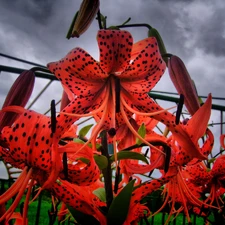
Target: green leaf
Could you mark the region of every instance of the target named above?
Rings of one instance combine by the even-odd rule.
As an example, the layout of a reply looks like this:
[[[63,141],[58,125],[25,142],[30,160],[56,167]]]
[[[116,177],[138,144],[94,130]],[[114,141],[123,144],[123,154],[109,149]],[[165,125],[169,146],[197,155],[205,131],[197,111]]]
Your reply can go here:
[[[136,152],[126,151],[122,151],[117,153],[117,158],[118,160],[127,159],[133,159],[140,160],[146,163],[147,165],[148,163],[148,161],[144,155]],[[110,158],[110,161],[114,162],[113,161],[115,160],[115,156],[113,154]]]
[[[99,188],[95,190],[94,189],[93,194],[97,196],[101,201],[106,202],[106,197],[105,188]]]
[[[128,212],[131,198],[133,189],[133,187],[135,180],[133,180],[127,184],[114,199],[111,204],[107,215],[107,224],[110,225],[122,225],[126,219]]]
[[[107,157],[103,156],[104,155],[99,155],[95,154],[94,157],[95,161],[99,168],[100,169],[102,170],[103,169],[107,167],[108,165],[108,161]]]
[[[85,142],[78,138],[74,138],[73,140],[76,144],[77,143],[85,144]]]
[[[96,225],[100,225],[100,222],[96,220],[93,216],[89,215],[75,209],[68,205],[67,206],[67,207],[70,212],[74,218],[79,224],[86,225],[91,225],[89,224]]]
[[[76,160],[79,160],[86,164],[87,164],[91,161],[89,159],[82,157],[78,157],[80,158],[76,158]]]
[[[130,17],[121,25],[125,25],[132,19]]]
[[[79,134],[78,134],[80,138],[84,138],[87,134],[93,125],[94,124],[89,124],[91,125],[88,125],[82,128],[79,132]]]
[[[146,132],[145,124],[143,122],[142,124],[139,128],[138,130],[138,134],[143,138],[145,138]],[[139,145],[143,144],[142,143],[142,141],[141,140],[137,138],[136,140],[136,144]]]

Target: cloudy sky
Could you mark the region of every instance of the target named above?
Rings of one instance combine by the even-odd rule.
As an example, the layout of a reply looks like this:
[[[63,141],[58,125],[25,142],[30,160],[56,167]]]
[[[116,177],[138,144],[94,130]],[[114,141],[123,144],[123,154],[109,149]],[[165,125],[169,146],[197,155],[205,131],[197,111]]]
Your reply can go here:
[[[225,4],[224,0],[211,1],[212,0],[164,0],[102,0],[100,8],[103,15],[107,16],[107,26],[121,24],[131,16],[131,23],[147,23],[156,28],[160,33],[166,46],[168,52],[176,55],[183,59],[190,74],[195,82],[199,95],[207,95],[211,92],[214,97],[224,97],[225,71]],[[97,21],[94,21],[88,31],[78,39],[66,40],[66,34],[74,15],[79,8],[81,0],[68,0],[64,1],[58,0],[0,0],[0,53],[6,54],[45,65],[49,62],[58,60],[66,55],[68,51],[77,46],[82,47],[97,59],[99,54],[96,39],[96,35],[98,28]],[[61,88],[58,82],[54,82],[47,91],[33,108],[38,111],[45,112],[48,108],[50,102],[46,100],[45,96],[58,100],[61,95]],[[1,73],[0,88],[0,106],[2,105],[5,95],[16,76],[15,74]],[[166,73],[154,90],[169,91],[175,91],[175,90]],[[127,28],[132,34],[135,41],[142,39],[147,37],[147,28]],[[30,66],[0,57],[0,64],[5,65],[23,68],[30,68]],[[47,81],[42,79],[37,79],[31,101]],[[212,120],[216,122],[220,121],[219,113],[213,112]],[[214,103],[224,105],[224,101],[215,101]]]

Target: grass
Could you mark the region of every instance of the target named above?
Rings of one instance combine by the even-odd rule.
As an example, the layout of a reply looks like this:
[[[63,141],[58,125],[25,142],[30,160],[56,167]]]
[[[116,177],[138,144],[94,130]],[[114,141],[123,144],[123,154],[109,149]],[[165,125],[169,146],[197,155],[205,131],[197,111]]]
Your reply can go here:
[[[41,199],[40,216],[38,217],[39,221],[38,224],[48,225],[50,221],[49,215],[49,211],[51,211],[52,206],[50,194],[46,191],[43,191],[41,195]],[[36,224],[37,210],[38,204],[38,200],[36,200],[29,205],[28,214],[28,219],[29,225],[33,225]],[[168,215],[160,213],[149,219],[148,218],[148,222],[143,221],[138,224],[148,225],[149,224],[160,225],[164,224],[168,216]],[[188,225],[186,218],[184,218],[183,214],[179,214],[174,220],[172,218],[169,224],[170,225],[180,225],[180,224],[184,225]],[[195,216],[192,216],[192,224],[200,225],[204,225],[204,219],[200,217]],[[10,205],[11,205],[12,201],[9,201],[6,206],[7,209]],[[58,223],[57,217],[54,225],[55,225],[59,224]],[[16,210],[16,211],[20,211],[20,206],[18,206]],[[22,199],[20,204],[24,201],[25,197],[25,195]],[[209,219],[213,221],[213,218]],[[66,222],[65,224],[70,224]]]

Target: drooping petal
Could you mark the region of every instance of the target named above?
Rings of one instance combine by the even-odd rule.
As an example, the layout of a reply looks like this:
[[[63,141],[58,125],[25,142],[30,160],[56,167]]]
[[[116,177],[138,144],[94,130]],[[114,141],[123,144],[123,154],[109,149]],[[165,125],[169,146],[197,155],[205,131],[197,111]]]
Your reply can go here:
[[[200,138],[199,136],[200,132],[202,135],[202,130],[204,127],[202,126],[201,132],[196,131],[196,134],[191,131],[195,131],[194,130],[190,130],[180,123],[179,125],[175,124],[175,116],[167,111],[160,113],[152,116],[152,117],[166,125],[171,132],[178,143],[183,149],[190,157],[195,157],[203,160],[207,158],[204,154],[201,153],[200,149],[196,140]],[[131,103],[132,108],[136,109],[137,111],[144,112],[155,112],[163,110],[160,106],[153,101],[149,96],[148,98],[140,97],[135,96],[137,95],[132,95],[132,93],[127,94],[125,95],[129,96],[130,101],[134,100],[133,101],[132,105]],[[207,128],[204,122],[205,130]],[[143,99],[144,98],[144,101],[142,101]]]
[[[73,185],[70,183],[66,181],[62,180],[59,180],[54,183],[50,189],[54,195],[55,196],[63,202],[68,205],[79,211],[80,211],[86,214],[94,216],[100,223],[102,225],[106,225],[106,218],[100,211],[95,203],[94,199],[96,198],[93,193],[87,192],[86,189],[82,189],[84,188],[77,186],[79,185]]]
[[[52,143],[50,123],[50,118],[30,110],[25,110],[24,108],[24,112],[18,118],[11,127],[4,127],[2,131],[2,137],[8,144],[8,148],[10,149],[9,154],[13,158],[18,162],[24,163],[25,161],[28,165],[39,166],[39,168],[45,170],[51,168],[51,158],[50,147]]]
[[[126,31],[114,30],[99,30],[97,37],[100,53],[100,65],[103,70],[107,73],[109,74],[122,71],[128,64],[130,60],[132,47],[133,43],[133,39],[130,33]]]
[[[55,74],[55,75],[67,89],[71,91],[75,96],[86,96],[87,94],[91,94],[95,91],[101,88],[104,84],[103,79],[107,77],[107,76],[102,70],[98,62],[93,59],[87,52],[80,48],[75,48],[68,53],[64,58],[57,62],[50,63],[47,65],[50,71]]]

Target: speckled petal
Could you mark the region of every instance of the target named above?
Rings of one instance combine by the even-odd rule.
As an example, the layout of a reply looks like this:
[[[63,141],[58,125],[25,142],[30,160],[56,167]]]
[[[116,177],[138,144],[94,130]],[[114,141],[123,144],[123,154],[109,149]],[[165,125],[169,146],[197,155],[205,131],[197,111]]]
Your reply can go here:
[[[143,47],[139,54],[135,53],[138,56],[130,63],[132,64],[128,65],[124,71],[120,76],[121,79],[129,81],[134,81],[143,80],[150,81],[155,79],[155,74],[161,74],[161,75],[165,72],[166,66],[165,62],[162,59],[159,50],[157,42],[155,38],[150,38],[148,39],[148,43],[146,46],[146,41],[143,41]],[[158,75],[160,79],[161,76]]]
[[[108,74],[122,71],[128,64],[130,60],[133,42],[133,39],[130,33],[126,31],[114,30],[101,30],[98,32],[97,39],[98,43],[100,52],[100,64],[102,69]]]

